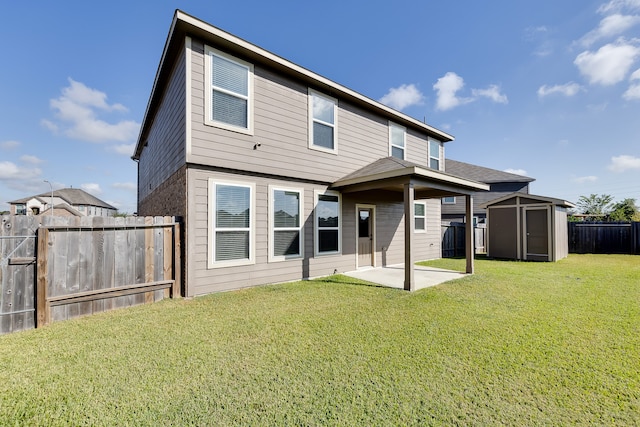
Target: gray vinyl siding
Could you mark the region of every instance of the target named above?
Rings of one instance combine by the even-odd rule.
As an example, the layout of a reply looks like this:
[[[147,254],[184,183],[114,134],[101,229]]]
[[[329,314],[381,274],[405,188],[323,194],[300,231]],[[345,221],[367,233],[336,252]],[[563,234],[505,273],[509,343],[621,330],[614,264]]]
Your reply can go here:
[[[313,257],[313,220],[314,190],[326,191],[326,186],[317,185],[287,180],[268,178],[257,176],[234,174],[190,168],[187,176],[188,182],[188,192],[193,196],[189,198],[189,210],[187,251],[188,277],[187,296],[194,296],[219,291],[237,289],[264,284],[281,282],[328,275],[336,271],[341,272],[355,270],[355,254],[343,247],[343,255],[333,255]],[[235,181],[255,184],[255,264],[209,269],[207,261],[208,252],[209,218],[208,182],[209,178],[230,182]],[[276,185],[284,187],[302,188],[304,192],[303,232],[304,236],[304,258],[282,261],[268,262],[269,237],[268,232],[268,203],[269,185]],[[348,219],[343,215],[343,230],[349,227]]]
[[[179,55],[164,93],[162,100],[153,120],[138,163],[138,200],[139,204],[157,188],[177,171],[186,162],[185,149],[185,133],[186,129],[185,116],[186,99],[185,78],[185,53],[184,48]]]
[[[416,233],[414,236],[414,261],[427,260],[441,258],[441,224],[440,199],[428,199],[426,202],[426,233]],[[401,234],[402,241],[404,236]]]
[[[202,42],[194,39],[192,46],[192,136],[188,162],[204,165],[248,171],[330,183],[380,158],[388,156],[388,119],[371,113],[338,99],[337,134],[338,155],[308,148],[308,86],[276,73],[258,64],[254,64],[254,134],[250,135],[226,130],[205,124],[204,47]],[[412,130],[408,134],[407,143],[410,160],[427,165],[427,151],[426,136]],[[323,93],[322,88],[311,88]],[[254,148],[259,143],[260,147]]]
[[[314,256],[314,191],[326,191],[326,186],[304,182],[246,174],[234,174],[201,168],[191,167],[187,174],[189,200],[187,225],[186,260],[188,281],[186,295],[193,296],[214,292],[321,276],[355,270],[357,261],[355,208],[357,204],[370,204],[376,206],[376,266],[391,265],[404,262],[404,214],[402,202],[397,200],[397,195],[392,197],[365,195],[353,196],[349,194],[342,195],[341,228],[342,236],[342,253],[338,255]],[[255,184],[255,264],[217,268],[208,268],[209,236],[209,178],[230,182],[234,181]],[[303,215],[304,257],[292,260],[269,262],[268,199],[270,185],[304,189]],[[415,260],[440,258],[440,224],[439,205],[437,200],[428,200],[427,205],[427,233],[415,233]]]
[[[429,165],[428,158],[428,139],[426,135],[420,134],[411,130],[407,130],[406,139],[406,152],[405,156],[407,161],[427,166]],[[439,165],[442,165],[442,160]]]

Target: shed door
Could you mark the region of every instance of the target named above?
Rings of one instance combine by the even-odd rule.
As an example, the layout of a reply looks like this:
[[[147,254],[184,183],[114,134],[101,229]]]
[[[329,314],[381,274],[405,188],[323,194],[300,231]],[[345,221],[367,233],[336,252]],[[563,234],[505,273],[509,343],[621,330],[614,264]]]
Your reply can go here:
[[[372,209],[368,208],[358,208],[358,267],[369,266],[373,266],[373,242]]]
[[[546,208],[538,208],[534,209],[525,209],[525,228],[526,260],[540,260],[549,261],[549,241],[550,237],[549,224],[549,210]]]

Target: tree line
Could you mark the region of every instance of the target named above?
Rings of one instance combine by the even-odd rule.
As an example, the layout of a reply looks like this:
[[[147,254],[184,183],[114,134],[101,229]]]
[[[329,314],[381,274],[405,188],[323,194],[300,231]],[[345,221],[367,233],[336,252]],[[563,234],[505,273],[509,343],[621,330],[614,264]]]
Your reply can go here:
[[[640,210],[636,204],[636,199],[631,198],[627,198],[619,202],[614,203],[613,196],[606,194],[592,194],[588,196],[580,196],[576,204],[576,210],[569,211],[569,221],[578,221],[582,220],[589,221],[616,222],[625,222],[640,221]]]

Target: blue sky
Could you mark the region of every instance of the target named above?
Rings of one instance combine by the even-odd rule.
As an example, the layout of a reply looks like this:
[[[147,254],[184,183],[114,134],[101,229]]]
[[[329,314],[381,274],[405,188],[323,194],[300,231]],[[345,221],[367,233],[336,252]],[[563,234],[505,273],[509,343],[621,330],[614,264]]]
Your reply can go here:
[[[530,192],[575,201],[582,195],[609,193],[618,201],[631,196],[640,202],[640,0],[492,1],[333,1],[317,2],[196,0],[192,1],[123,2],[52,1],[4,3],[0,41],[0,211],[8,209],[7,201],[50,190],[47,179],[57,187],[83,188],[127,213],[136,211],[136,164],[130,159],[173,13],[177,8],[348,87],[454,135],[456,140],[446,145],[447,157],[501,170],[513,171],[536,178]]]

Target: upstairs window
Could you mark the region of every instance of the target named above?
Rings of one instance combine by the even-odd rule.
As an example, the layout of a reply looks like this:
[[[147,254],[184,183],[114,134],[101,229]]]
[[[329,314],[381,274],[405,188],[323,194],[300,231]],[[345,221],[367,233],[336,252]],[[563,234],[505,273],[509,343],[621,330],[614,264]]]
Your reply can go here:
[[[389,125],[389,155],[395,157],[399,159],[405,160],[406,133],[406,128],[390,122]]]
[[[426,202],[414,202],[414,232],[422,232],[426,231]]]
[[[341,232],[340,227],[341,221],[340,214],[341,206],[339,193],[328,192],[323,194],[316,192],[315,217],[315,251],[316,255],[335,254],[340,253],[341,247],[340,248]]]
[[[207,47],[206,73],[207,87],[206,99],[207,103],[206,122],[212,125],[245,133],[252,133],[253,129],[252,122],[252,89],[253,65],[211,48]]]
[[[312,90],[309,90],[309,148],[333,153],[337,152],[337,100],[320,94]]]
[[[451,197],[446,197],[442,198],[442,204],[455,204],[456,202],[456,197],[454,196],[449,196]]]
[[[440,170],[440,142],[436,140],[429,138],[429,166],[431,169]]]
[[[26,215],[26,204],[17,204],[16,207],[16,215]]]

